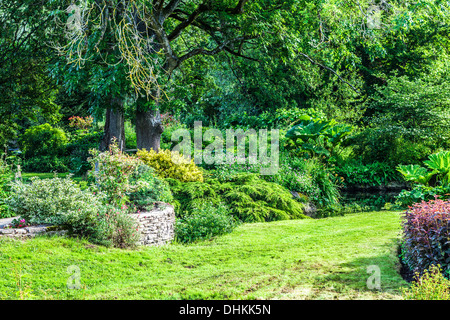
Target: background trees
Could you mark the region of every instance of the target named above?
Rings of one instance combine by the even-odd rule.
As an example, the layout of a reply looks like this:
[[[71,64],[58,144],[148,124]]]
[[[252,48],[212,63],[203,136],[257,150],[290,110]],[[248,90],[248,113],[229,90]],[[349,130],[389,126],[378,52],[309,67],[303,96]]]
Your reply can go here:
[[[351,145],[349,158],[363,162],[388,161],[395,165],[401,162],[419,162],[434,149],[448,148],[448,88],[449,8],[447,2],[427,0],[414,3],[375,1],[301,0],[279,1],[273,0],[243,1],[141,1],[105,0],[72,2],[57,0],[49,2],[9,1],[0,3],[2,33],[0,37],[1,128],[3,145],[31,126],[47,123],[67,128],[69,116],[92,116],[104,131],[102,149],[106,148],[113,135],[122,141],[131,136],[135,137],[133,148],[158,148],[162,127],[161,113],[168,112],[189,128],[195,119],[217,127],[242,126],[269,125],[280,116],[294,118],[312,108],[328,119],[335,119],[358,127],[348,140]],[[125,130],[124,121],[131,121],[135,134]]]

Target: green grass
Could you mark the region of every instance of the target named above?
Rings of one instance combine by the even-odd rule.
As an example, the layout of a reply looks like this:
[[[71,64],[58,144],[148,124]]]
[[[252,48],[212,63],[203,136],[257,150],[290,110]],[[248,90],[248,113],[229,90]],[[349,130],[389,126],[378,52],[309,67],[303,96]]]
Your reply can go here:
[[[31,179],[29,178],[36,177],[37,177],[41,179],[47,179],[55,177],[55,174],[53,173],[21,173],[21,175],[24,181],[27,181]],[[56,176],[60,178],[63,178],[69,175],[69,173],[57,173]],[[83,178],[73,176],[72,179],[78,181],[79,181]]]
[[[124,250],[94,246],[85,241],[59,237],[40,237],[25,241],[6,239],[0,241],[0,298],[5,299],[178,299],[401,299],[401,288],[409,285],[399,276],[397,250],[400,227],[400,216],[398,212],[382,211],[322,219],[295,220],[266,223],[243,224],[232,233],[209,241],[188,245],[173,244],[160,247],[141,247],[135,250]],[[381,290],[369,290],[366,281],[370,276],[366,268],[371,265],[379,266],[381,273]],[[81,290],[67,289],[67,282],[71,274],[67,273],[67,268],[73,265],[80,269]]]

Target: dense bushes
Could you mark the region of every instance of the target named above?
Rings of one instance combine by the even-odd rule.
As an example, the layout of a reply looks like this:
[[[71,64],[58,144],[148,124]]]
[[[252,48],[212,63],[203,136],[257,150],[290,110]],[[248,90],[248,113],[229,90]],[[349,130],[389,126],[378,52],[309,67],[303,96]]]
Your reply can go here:
[[[28,128],[21,137],[20,143],[24,158],[23,169],[27,171],[42,172],[51,172],[55,171],[64,172],[68,172],[67,161],[67,156],[65,156],[66,146],[68,139],[64,130],[57,128],[53,128],[49,123],[44,124]]]
[[[142,209],[157,201],[171,201],[172,196],[167,183],[156,175],[155,170],[143,163],[139,157],[128,155],[120,151],[117,145],[112,143],[107,151],[103,152],[96,150],[91,150],[92,157],[88,159],[91,165],[91,170],[87,173],[98,189],[106,194],[106,199],[107,203],[120,207],[126,204],[130,204]]]
[[[62,178],[40,179],[35,177],[31,179],[31,183],[24,183],[20,180],[11,185],[11,196],[6,200],[10,209],[14,214],[23,218],[31,225],[48,224],[55,225],[69,231],[70,235],[86,238],[92,242],[104,245],[113,245],[119,247],[126,247],[135,245],[139,235],[136,229],[136,222],[123,210],[108,205],[104,202],[104,198],[101,194],[95,193],[89,188],[82,190],[70,177]]]
[[[365,164],[361,162],[351,161],[335,166],[334,171],[337,175],[343,178],[342,183],[347,187],[363,186],[364,187],[373,187],[387,185],[391,182],[401,181],[401,177],[397,170],[390,164],[383,162],[374,162]]]
[[[185,211],[192,211],[199,203],[208,202],[215,204],[222,202],[228,206],[232,215],[244,222],[258,222],[288,219],[307,218],[303,213],[303,204],[293,199],[292,194],[286,189],[279,185],[260,179],[256,174],[238,174],[224,182],[214,179],[209,179],[204,182],[195,182],[185,183],[172,179],[168,179],[176,201],[175,203],[178,214]]]
[[[160,176],[164,178],[174,178],[184,182],[193,181],[203,181],[203,175],[201,170],[195,165],[193,160],[189,160],[177,152],[174,152],[170,150],[160,150],[158,153],[153,150],[148,151],[144,150],[139,150],[136,154],[145,164],[155,169]]]
[[[103,132],[99,131],[87,131],[78,130],[72,134],[69,142],[67,145],[68,163],[68,167],[71,172],[76,175],[80,176],[86,173],[90,169],[90,165],[88,159],[90,155],[89,150],[98,148]]]
[[[402,208],[407,208],[407,207],[419,202],[432,200],[438,197],[442,200],[449,199],[450,197],[450,186],[436,186],[436,187],[421,185],[415,185],[409,190],[403,190],[397,195],[395,200],[395,204]]]
[[[225,234],[231,232],[238,225],[238,221],[231,216],[230,213],[229,208],[222,203],[214,204],[210,202],[205,202],[201,203],[197,203],[193,208],[192,212],[186,212],[183,216],[176,220],[175,230],[176,240],[182,243],[187,243],[207,239]]]
[[[20,136],[20,144],[22,153],[23,169],[26,172],[67,172],[69,171],[77,175],[82,175],[88,170],[90,166],[87,160],[89,156],[89,149],[98,148],[103,132],[94,130],[89,130],[82,123],[82,129],[74,130],[67,132],[60,128],[55,128],[47,123],[41,125],[30,127]],[[71,124],[74,119],[83,119],[79,117],[71,117]],[[80,120],[76,124],[80,126]]]
[[[304,202],[309,200],[319,207],[325,207],[339,203],[340,197],[339,187],[341,182],[339,177],[333,176],[333,171],[324,164],[318,158],[307,159],[291,156],[286,153],[281,153],[279,166],[276,174],[270,175],[260,175],[261,179],[281,186],[289,190],[298,194],[300,200]],[[242,164],[234,164],[217,166],[214,171],[210,171],[211,175],[222,181],[226,181],[234,176],[238,174],[249,173],[259,174],[260,170],[260,165]]]
[[[119,150],[117,144],[112,143],[107,151],[103,152],[99,152],[98,150],[91,150],[92,157],[88,159],[91,165],[91,169],[88,173],[88,175],[96,185],[100,191],[105,192],[107,202],[120,207],[128,201],[127,194],[140,188],[139,184],[131,185],[130,182],[130,178],[136,171],[138,166],[142,164],[140,160],[132,156],[125,154]]]
[[[436,200],[414,204],[410,209],[406,210],[403,216],[402,260],[412,271],[420,274],[433,265],[440,265],[446,277],[450,276],[450,201]]]
[[[441,199],[449,198],[450,194],[450,151],[443,151],[430,155],[427,160],[423,161],[424,167],[418,164],[411,165],[400,165],[396,168],[402,175],[405,181],[409,182],[412,186],[411,190],[402,190],[397,198],[396,203],[403,207],[408,206],[416,202],[432,200],[437,196]]]
[[[153,168],[142,164],[137,167],[135,172],[130,176],[129,180],[131,185],[137,185],[141,184],[141,187],[133,191],[128,194],[129,205],[134,206],[136,210],[150,210],[154,208],[154,203],[159,201],[167,203],[171,203],[173,200],[173,196],[169,187],[169,185],[165,180],[158,177]]]
[[[412,283],[410,288],[403,290],[403,297],[407,300],[450,300],[450,281],[444,277],[438,265],[432,265],[429,269],[425,270],[421,276],[418,275],[416,281]]]
[[[31,224],[63,224],[69,219],[75,219],[77,215],[82,219],[95,216],[98,212],[98,207],[102,204],[99,195],[95,196],[87,190],[83,191],[69,178],[63,178],[41,179],[33,177],[30,184],[17,181],[11,186],[11,195],[7,201],[10,208],[15,214],[24,218]]]
[[[8,165],[3,157],[0,157],[0,218],[4,218],[11,217],[12,213],[9,209],[8,205],[5,203],[5,199],[9,196],[10,192],[10,188],[9,184],[12,180],[13,174],[9,165]]]

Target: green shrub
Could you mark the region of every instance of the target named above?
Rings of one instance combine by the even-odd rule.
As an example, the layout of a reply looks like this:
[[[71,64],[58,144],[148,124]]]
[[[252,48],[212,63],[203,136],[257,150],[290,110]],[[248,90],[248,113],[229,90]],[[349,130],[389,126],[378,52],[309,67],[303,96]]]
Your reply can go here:
[[[177,241],[183,243],[188,243],[200,240],[210,239],[210,238],[232,232],[237,225],[237,223],[229,213],[229,208],[223,204],[215,204],[208,202],[196,205],[191,212],[176,220],[175,229],[175,236]]]
[[[445,185],[450,185],[450,151],[441,151],[436,153],[429,155],[427,160],[423,161],[423,163],[427,168],[421,166],[416,164],[411,165],[400,165],[396,168],[402,175],[405,180],[407,181],[424,185],[428,185],[430,180],[435,176],[436,184]]]
[[[373,162],[389,163],[393,168],[400,164],[417,164],[424,160],[432,151],[431,147],[423,142],[415,142],[418,137],[410,136],[406,134],[404,129],[396,125],[388,124],[389,120],[383,119],[379,119],[375,126],[363,130],[349,138],[348,143],[352,145],[354,155],[364,163],[375,163]]]
[[[216,204],[222,202],[229,207],[233,216],[244,222],[259,222],[289,219],[294,219],[309,218],[303,214],[304,205],[294,199],[291,193],[285,188],[277,184],[260,179],[256,174],[240,174],[229,178],[228,181],[222,182],[217,179],[209,179],[204,182],[195,182],[183,183],[173,179],[168,179],[175,199],[175,207],[178,213],[186,211],[190,211],[201,202],[209,202]]]
[[[86,238],[95,243],[106,245],[113,245],[121,247],[130,246],[136,241],[136,234],[132,218],[122,211],[103,204],[103,194],[95,194],[88,188],[83,190],[69,177],[63,178],[40,179],[36,177],[31,178],[30,184],[17,181],[11,185],[11,193],[6,202],[14,214],[23,218],[31,225],[46,224],[57,225],[68,231],[72,235]]]
[[[138,158],[126,154],[120,151],[116,143],[111,143],[108,151],[100,152],[94,149],[90,150],[92,157],[88,159],[88,160],[91,165],[91,169],[88,173],[89,178],[93,180],[100,191],[104,192],[106,196],[106,202],[115,206],[120,207],[124,205],[128,202],[128,193],[136,191],[143,185],[130,185],[130,178],[135,175],[138,167],[143,164]]]
[[[68,172],[68,166],[69,158],[65,156],[68,139],[64,130],[57,128],[53,128],[49,123],[31,127],[24,132],[20,138],[20,143],[24,158],[23,165],[23,170],[29,172],[50,172],[55,171],[64,172]]]
[[[295,154],[299,155],[303,153],[307,153],[312,157],[328,157],[334,154],[337,147],[343,143],[354,129],[352,126],[342,123],[337,123],[334,119],[328,120],[318,118],[304,114],[297,119],[296,118],[295,125],[286,132],[286,147],[292,150]]]
[[[155,169],[160,176],[164,178],[170,178],[177,179],[183,182],[196,181],[203,181],[203,172],[195,165],[193,160],[189,160],[177,152],[173,152],[170,150],[160,150],[158,153],[153,150],[147,151],[143,149],[137,151],[136,156],[140,159],[147,165]]]
[[[411,284],[411,287],[403,290],[403,296],[405,300],[450,300],[450,281],[444,277],[442,273],[439,265],[433,265],[428,269],[420,276],[416,273],[417,280]]]
[[[395,204],[401,208],[405,208],[419,202],[424,201],[428,201],[432,200],[436,198],[436,196],[444,200],[450,198],[450,186],[438,186],[434,187],[422,185],[414,185],[411,190],[402,190],[396,197]]]
[[[130,185],[143,185],[137,190],[129,193],[128,196],[131,205],[136,207],[137,210],[148,210],[153,208],[154,202],[160,202],[170,203],[174,200],[168,184],[164,179],[158,177],[154,169],[146,165],[143,164],[138,166],[136,171],[130,178]]]
[[[20,142],[25,157],[28,158],[39,156],[60,155],[64,154],[65,149],[68,139],[63,129],[53,128],[49,123],[40,125],[31,127],[27,129],[21,137]]]
[[[96,241],[104,245],[111,245],[118,248],[128,248],[136,246],[140,238],[139,226],[136,220],[130,216],[127,211],[120,209],[110,207],[109,209],[100,211],[98,218],[98,233],[102,237]]]
[[[0,156],[0,218],[5,218],[12,217],[13,215],[8,206],[5,202],[5,199],[9,196],[10,192],[10,187],[9,185],[13,178],[13,174],[10,167],[6,162],[5,157]]]
[[[317,159],[306,159],[295,157],[282,153],[280,158],[280,162],[278,172],[272,175],[260,175],[260,179],[277,184],[291,191],[298,192],[301,202],[311,201],[317,206],[325,206],[338,204],[340,200],[339,184],[340,180],[334,176],[331,169]],[[260,170],[260,165],[244,164],[236,164],[217,166],[212,172],[212,176],[223,182],[231,180],[237,175],[241,174],[250,173],[259,174]]]
[[[346,187],[361,186],[377,186],[386,185],[390,182],[401,181],[401,177],[400,175],[391,164],[382,162],[365,163],[365,164],[359,161],[352,161],[335,166],[334,171],[337,175],[343,178],[342,182]]]
[[[50,172],[61,172],[61,173],[69,171],[69,157],[65,156],[47,155],[42,155],[23,160],[22,166],[23,171],[26,172],[47,173]]]
[[[72,134],[69,142],[67,146],[67,153],[69,156],[69,169],[73,174],[78,175],[83,175],[89,170],[91,166],[88,161],[90,155],[89,150],[98,148],[103,132],[99,131],[93,131],[77,130]]]
[[[7,201],[10,208],[15,214],[24,218],[31,224],[55,224],[60,225],[65,223],[69,214],[71,219],[76,219],[77,215],[88,217],[89,216],[96,216],[98,209],[102,204],[99,197],[94,195],[88,190],[82,191],[74,181],[69,177],[62,178],[40,179],[36,177],[32,177],[29,184],[24,183],[20,180],[14,182],[11,186],[11,194]]]

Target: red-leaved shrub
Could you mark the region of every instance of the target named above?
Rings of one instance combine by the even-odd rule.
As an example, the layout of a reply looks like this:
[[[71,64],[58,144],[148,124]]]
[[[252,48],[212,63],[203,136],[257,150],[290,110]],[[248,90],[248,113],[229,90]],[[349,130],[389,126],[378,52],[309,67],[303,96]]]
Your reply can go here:
[[[413,272],[421,274],[432,265],[440,265],[445,276],[450,275],[450,201],[445,201],[437,199],[426,202],[416,203],[405,212],[403,216],[403,233],[402,256],[404,262]]]

